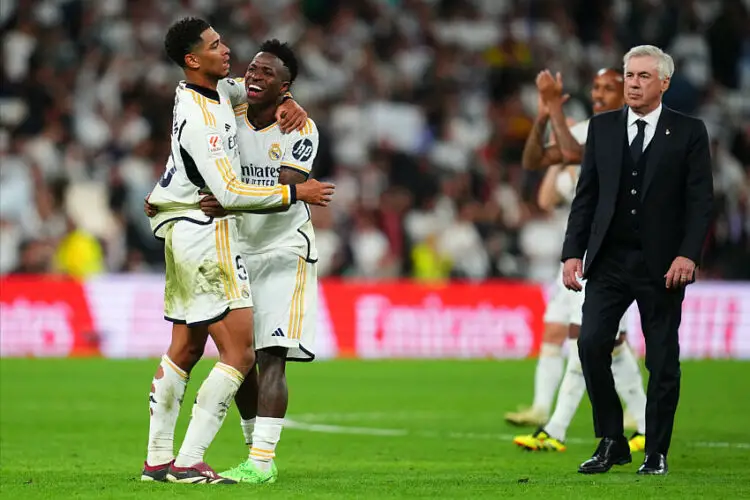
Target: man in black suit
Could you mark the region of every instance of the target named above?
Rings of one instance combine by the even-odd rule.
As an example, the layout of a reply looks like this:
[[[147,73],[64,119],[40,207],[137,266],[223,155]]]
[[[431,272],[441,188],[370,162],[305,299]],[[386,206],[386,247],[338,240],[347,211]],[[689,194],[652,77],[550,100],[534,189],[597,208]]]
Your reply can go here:
[[[646,345],[646,365],[650,373],[647,391],[646,424],[646,458],[638,474],[666,474],[668,452],[679,395],[680,371],[678,333],[685,286],[695,280],[695,271],[711,220],[713,188],[707,131],[701,121],[666,108],[661,102],[674,69],[672,58],[655,46],[639,46],[630,50],[624,57],[626,105],[624,109],[600,114],[591,119],[576,196],[572,204],[563,249],[563,282],[569,289],[581,291],[580,278],[587,278],[582,327],[578,344],[582,367],[593,410],[595,433],[602,439],[593,457],[579,467],[581,473],[604,473],[614,465],[630,464],[631,456],[623,430],[622,406],[616,393],[611,370],[611,356],[620,318],[635,299],[640,312]]]

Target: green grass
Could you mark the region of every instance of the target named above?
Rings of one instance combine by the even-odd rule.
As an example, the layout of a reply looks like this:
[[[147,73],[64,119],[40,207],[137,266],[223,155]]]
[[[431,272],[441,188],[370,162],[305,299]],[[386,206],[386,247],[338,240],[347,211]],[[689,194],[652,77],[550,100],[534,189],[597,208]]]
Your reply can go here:
[[[569,433],[569,450],[561,454],[533,454],[516,450],[507,437],[519,431],[504,424],[502,413],[530,400],[534,362],[452,361],[339,361],[290,366],[290,417],[300,422],[402,431],[396,436],[327,433],[293,428],[285,429],[278,449],[279,483],[258,488],[246,485],[217,487],[140,483],[139,478],[144,457],[148,423],[147,394],[156,361],[66,360],[5,360],[0,360],[0,495],[3,499],[112,498],[237,498],[248,494],[269,498],[497,498],[513,496],[536,498],[689,498],[718,499],[750,498],[750,436],[748,432],[750,363],[733,362],[692,362],[683,364],[683,389],[667,477],[639,477],[635,473],[642,456],[634,455],[634,463],[595,477],[576,474],[577,465],[591,454],[595,446],[587,401],[583,403]],[[234,408],[206,457],[218,471],[238,463],[246,453]],[[203,360],[194,373],[185,401],[190,401],[212,362]],[[178,427],[178,437],[184,435],[190,408],[184,407]]]

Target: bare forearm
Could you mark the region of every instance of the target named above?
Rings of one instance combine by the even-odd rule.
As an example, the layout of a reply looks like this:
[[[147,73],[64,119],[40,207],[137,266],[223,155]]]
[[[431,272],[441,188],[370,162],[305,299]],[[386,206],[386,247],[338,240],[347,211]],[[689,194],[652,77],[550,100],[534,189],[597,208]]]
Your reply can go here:
[[[547,117],[537,117],[524,147],[522,158],[522,164],[524,169],[529,170],[536,170],[542,168],[542,160],[544,156],[544,134],[547,122]]]
[[[279,184],[284,184],[288,185],[299,184],[303,183],[307,180],[307,176],[300,172],[287,168],[282,167],[279,176]]]
[[[560,150],[565,163],[580,163],[583,151],[581,146],[573,136],[567,124],[565,115],[562,109],[562,104],[550,104],[550,121]]]
[[[279,174],[278,183],[284,185],[288,185],[301,184],[307,180],[306,176],[300,172],[286,168],[282,168]],[[279,213],[287,211],[290,207],[280,207],[261,210],[247,210],[243,211],[256,214],[268,214]]]

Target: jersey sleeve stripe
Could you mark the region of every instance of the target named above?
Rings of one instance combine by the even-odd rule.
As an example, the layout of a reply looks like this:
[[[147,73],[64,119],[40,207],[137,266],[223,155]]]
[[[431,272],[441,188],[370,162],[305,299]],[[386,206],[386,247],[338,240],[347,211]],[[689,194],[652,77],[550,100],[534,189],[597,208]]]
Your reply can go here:
[[[204,124],[208,125],[208,120],[205,109],[203,107],[200,100],[200,96],[196,93],[192,91],[190,91],[192,95],[194,102],[198,105],[201,110],[202,114],[203,114]]]
[[[280,164],[280,167],[284,167],[293,169],[298,171],[307,175],[308,174],[310,173],[310,169],[308,169],[304,167],[290,162],[285,161]]]
[[[216,120],[214,114],[208,110],[208,100],[205,96],[201,96],[202,98],[203,104],[203,108],[208,116],[209,122],[208,124],[213,127],[217,126],[216,125]]]
[[[223,255],[223,240],[221,236],[221,221],[217,221],[214,225],[215,236],[216,240],[215,244],[220,268],[220,278],[222,282],[226,299],[230,301],[230,296],[228,283],[226,279],[226,272],[224,272]]]
[[[224,182],[227,190],[235,194],[249,196],[268,196],[277,194],[282,195],[283,199],[288,200],[288,193],[285,193],[281,186],[269,187],[260,186],[254,187],[248,187],[248,185],[240,182],[230,165],[228,159],[224,158],[220,158],[216,160],[216,164]]]
[[[223,234],[225,245],[225,252],[227,260],[227,267],[226,271],[229,277],[233,298],[237,299],[240,297],[239,288],[236,279],[236,274],[234,271],[234,263],[232,258],[229,234],[228,222],[226,219],[222,221],[223,223]]]
[[[215,127],[216,123],[215,116],[208,109],[207,102],[207,98],[191,90],[192,95],[195,102],[197,103],[201,110],[203,115],[205,125],[208,126]]]

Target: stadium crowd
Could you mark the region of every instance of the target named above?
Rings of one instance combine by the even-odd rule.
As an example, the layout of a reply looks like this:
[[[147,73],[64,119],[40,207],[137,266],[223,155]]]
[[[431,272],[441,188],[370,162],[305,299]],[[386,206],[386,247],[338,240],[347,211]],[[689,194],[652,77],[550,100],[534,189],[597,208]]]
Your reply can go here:
[[[589,84],[597,68],[621,66],[622,54],[633,45],[651,43],[673,54],[677,68],[664,102],[672,108],[701,117],[707,125],[713,148],[716,217],[707,246],[702,278],[750,280],[750,72],[750,18],[743,0],[486,0],[158,0],[3,0],[0,15],[3,46],[0,100],[0,273],[59,272],[83,277],[103,272],[159,272],[164,254],[143,213],[143,199],[163,171],[167,156],[175,85],[181,75],[164,54],[163,37],[170,22],[188,13],[208,18],[232,49],[233,74],[241,75],[263,39],[274,38],[293,43],[303,68],[291,90],[318,125],[321,136],[314,177],[332,179],[338,187],[333,206],[313,212],[320,258],[319,274],[379,279],[402,276],[426,279],[509,277],[550,281],[557,270],[566,218],[560,213],[544,213],[535,202],[541,174],[521,170],[521,152],[536,112],[535,74],[544,68],[562,72],[566,92],[571,95],[565,113],[577,121],[590,115]]]

